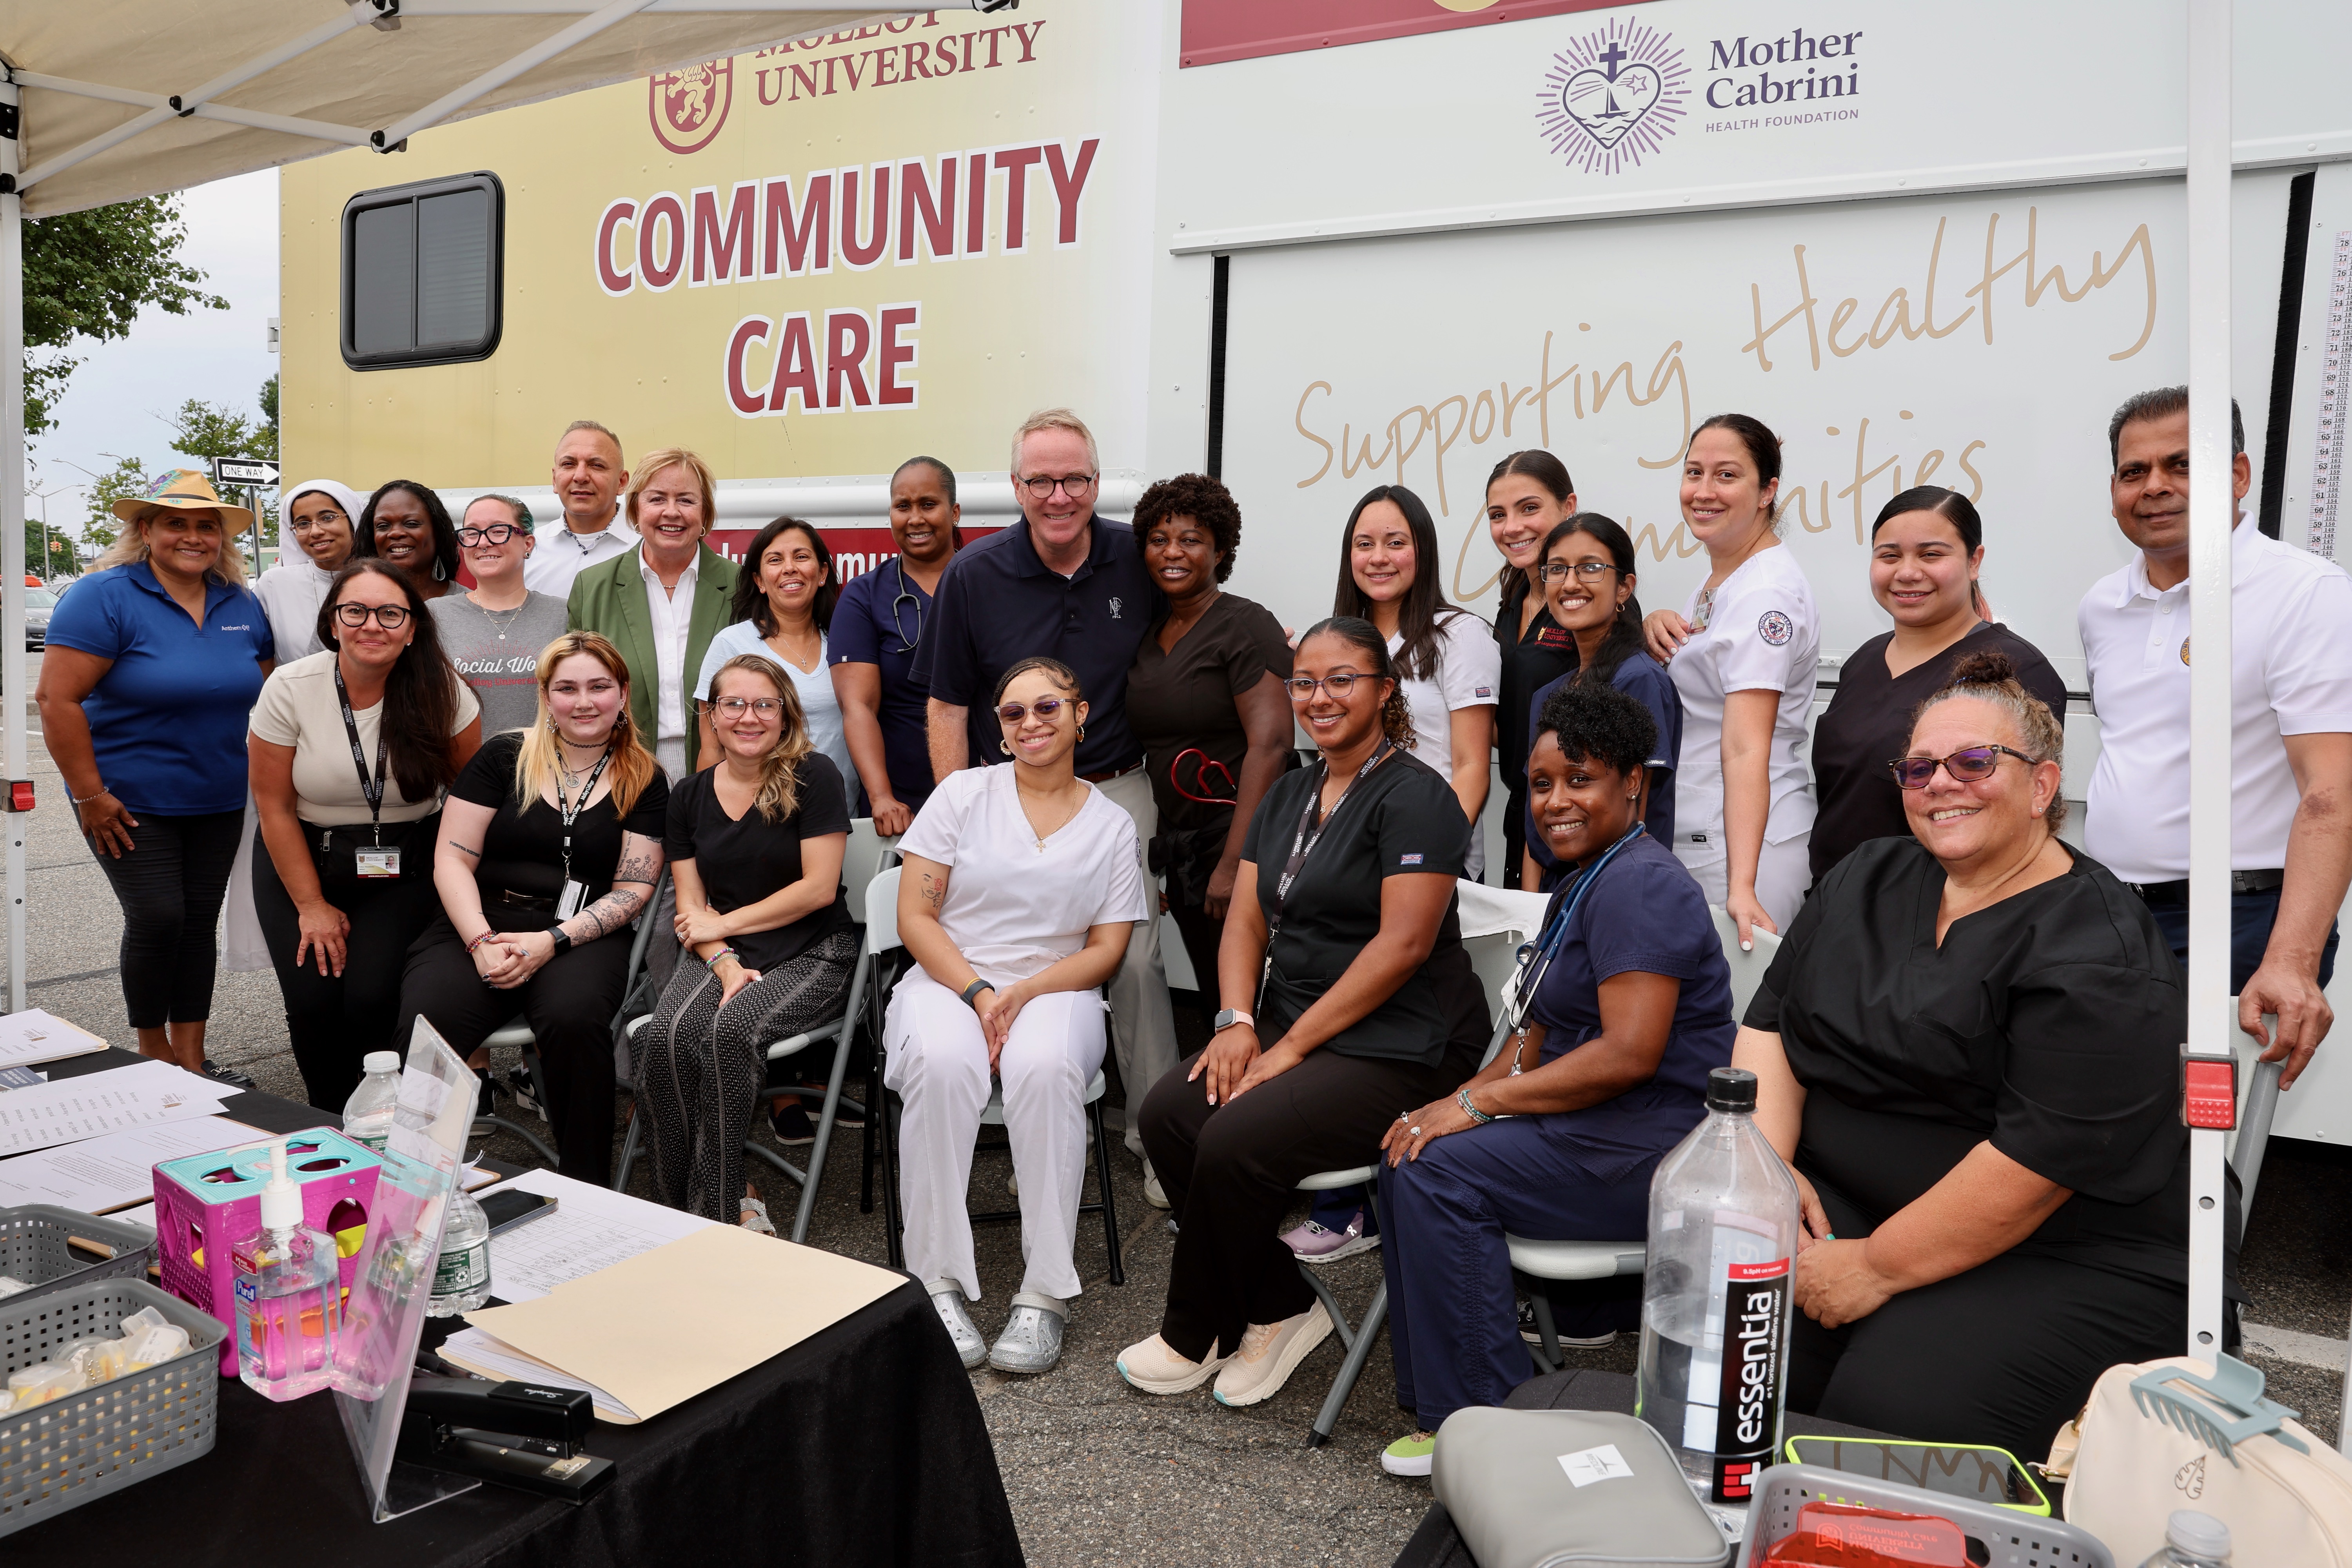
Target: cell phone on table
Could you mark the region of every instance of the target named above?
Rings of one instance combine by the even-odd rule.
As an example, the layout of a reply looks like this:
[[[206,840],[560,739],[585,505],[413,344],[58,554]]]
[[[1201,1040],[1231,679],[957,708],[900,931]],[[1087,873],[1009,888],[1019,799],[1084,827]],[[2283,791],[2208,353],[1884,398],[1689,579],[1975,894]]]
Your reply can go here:
[[[1944,1444],[1891,1439],[1862,1439],[1812,1436],[1790,1436],[1783,1447],[1788,1460],[2048,1517],[2052,1512],[2051,1503],[2030,1471],[2009,1452],[1995,1447]]]
[[[480,1201],[489,1226],[489,1235],[493,1237],[542,1215],[553,1212],[558,1206],[557,1199],[548,1195],[509,1187],[487,1195]]]

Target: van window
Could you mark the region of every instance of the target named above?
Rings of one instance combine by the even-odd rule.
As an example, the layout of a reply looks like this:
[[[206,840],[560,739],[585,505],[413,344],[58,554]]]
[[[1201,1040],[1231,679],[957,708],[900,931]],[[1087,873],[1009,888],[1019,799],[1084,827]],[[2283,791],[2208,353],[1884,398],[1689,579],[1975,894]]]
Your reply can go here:
[[[341,348],[346,364],[359,371],[487,359],[499,345],[502,326],[503,189],[496,175],[482,172],[355,195],[345,205],[342,223]]]

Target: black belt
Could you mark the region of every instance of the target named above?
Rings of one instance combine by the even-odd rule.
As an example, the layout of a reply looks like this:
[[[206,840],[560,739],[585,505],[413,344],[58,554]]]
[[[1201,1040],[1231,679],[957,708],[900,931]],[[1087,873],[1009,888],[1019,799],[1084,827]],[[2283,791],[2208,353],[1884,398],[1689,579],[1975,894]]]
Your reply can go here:
[[[494,889],[490,896],[499,905],[550,913],[553,912],[556,901],[553,898],[527,895],[509,889]]]
[[[2169,907],[2185,906],[2189,901],[2190,883],[2186,878],[2164,882],[2142,884],[2127,882],[2124,885],[2151,906]],[[2232,894],[2250,894],[2272,891],[2283,887],[2284,869],[2252,869],[2233,871],[2231,879]]]
[[[1123,767],[1080,773],[1078,777],[1089,783],[1106,782],[1137,771],[1144,765],[1141,760]]]

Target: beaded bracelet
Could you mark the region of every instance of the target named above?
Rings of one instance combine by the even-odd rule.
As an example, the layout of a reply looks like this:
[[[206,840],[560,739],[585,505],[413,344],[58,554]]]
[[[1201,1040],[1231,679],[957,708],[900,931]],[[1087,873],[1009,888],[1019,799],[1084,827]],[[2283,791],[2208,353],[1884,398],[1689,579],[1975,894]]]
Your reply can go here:
[[[72,797],[68,789],[68,803],[77,806],[93,802],[110,793],[108,787],[101,784],[92,795],[85,797]]]
[[[466,950],[469,956],[477,951],[483,944],[491,941],[500,934],[495,928],[487,931],[467,944]]]
[[[1507,1116],[1490,1115],[1478,1110],[1472,1101],[1467,1086],[1457,1091],[1456,1100],[1459,1107],[1477,1124],[1485,1124],[1508,1118]]]
[[[740,958],[731,947],[723,947],[718,952],[703,960],[707,967],[714,972],[719,962],[730,958]]]

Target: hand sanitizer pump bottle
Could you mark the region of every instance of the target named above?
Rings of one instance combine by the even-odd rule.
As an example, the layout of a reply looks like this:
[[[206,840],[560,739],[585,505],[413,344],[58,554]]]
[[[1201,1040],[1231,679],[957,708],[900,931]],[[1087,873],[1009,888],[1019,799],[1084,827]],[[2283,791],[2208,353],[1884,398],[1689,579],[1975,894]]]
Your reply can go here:
[[[289,1175],[286,1142],[281,1139],[271,1149],[272,1174],[259,1199],[259,1228],[232,1247],[240,1377],[246,1384],[272,1401],[288,1401],[330,1386],[341,1294],[336,1247],[329,1237],[304,1225],[301,1192]]]

